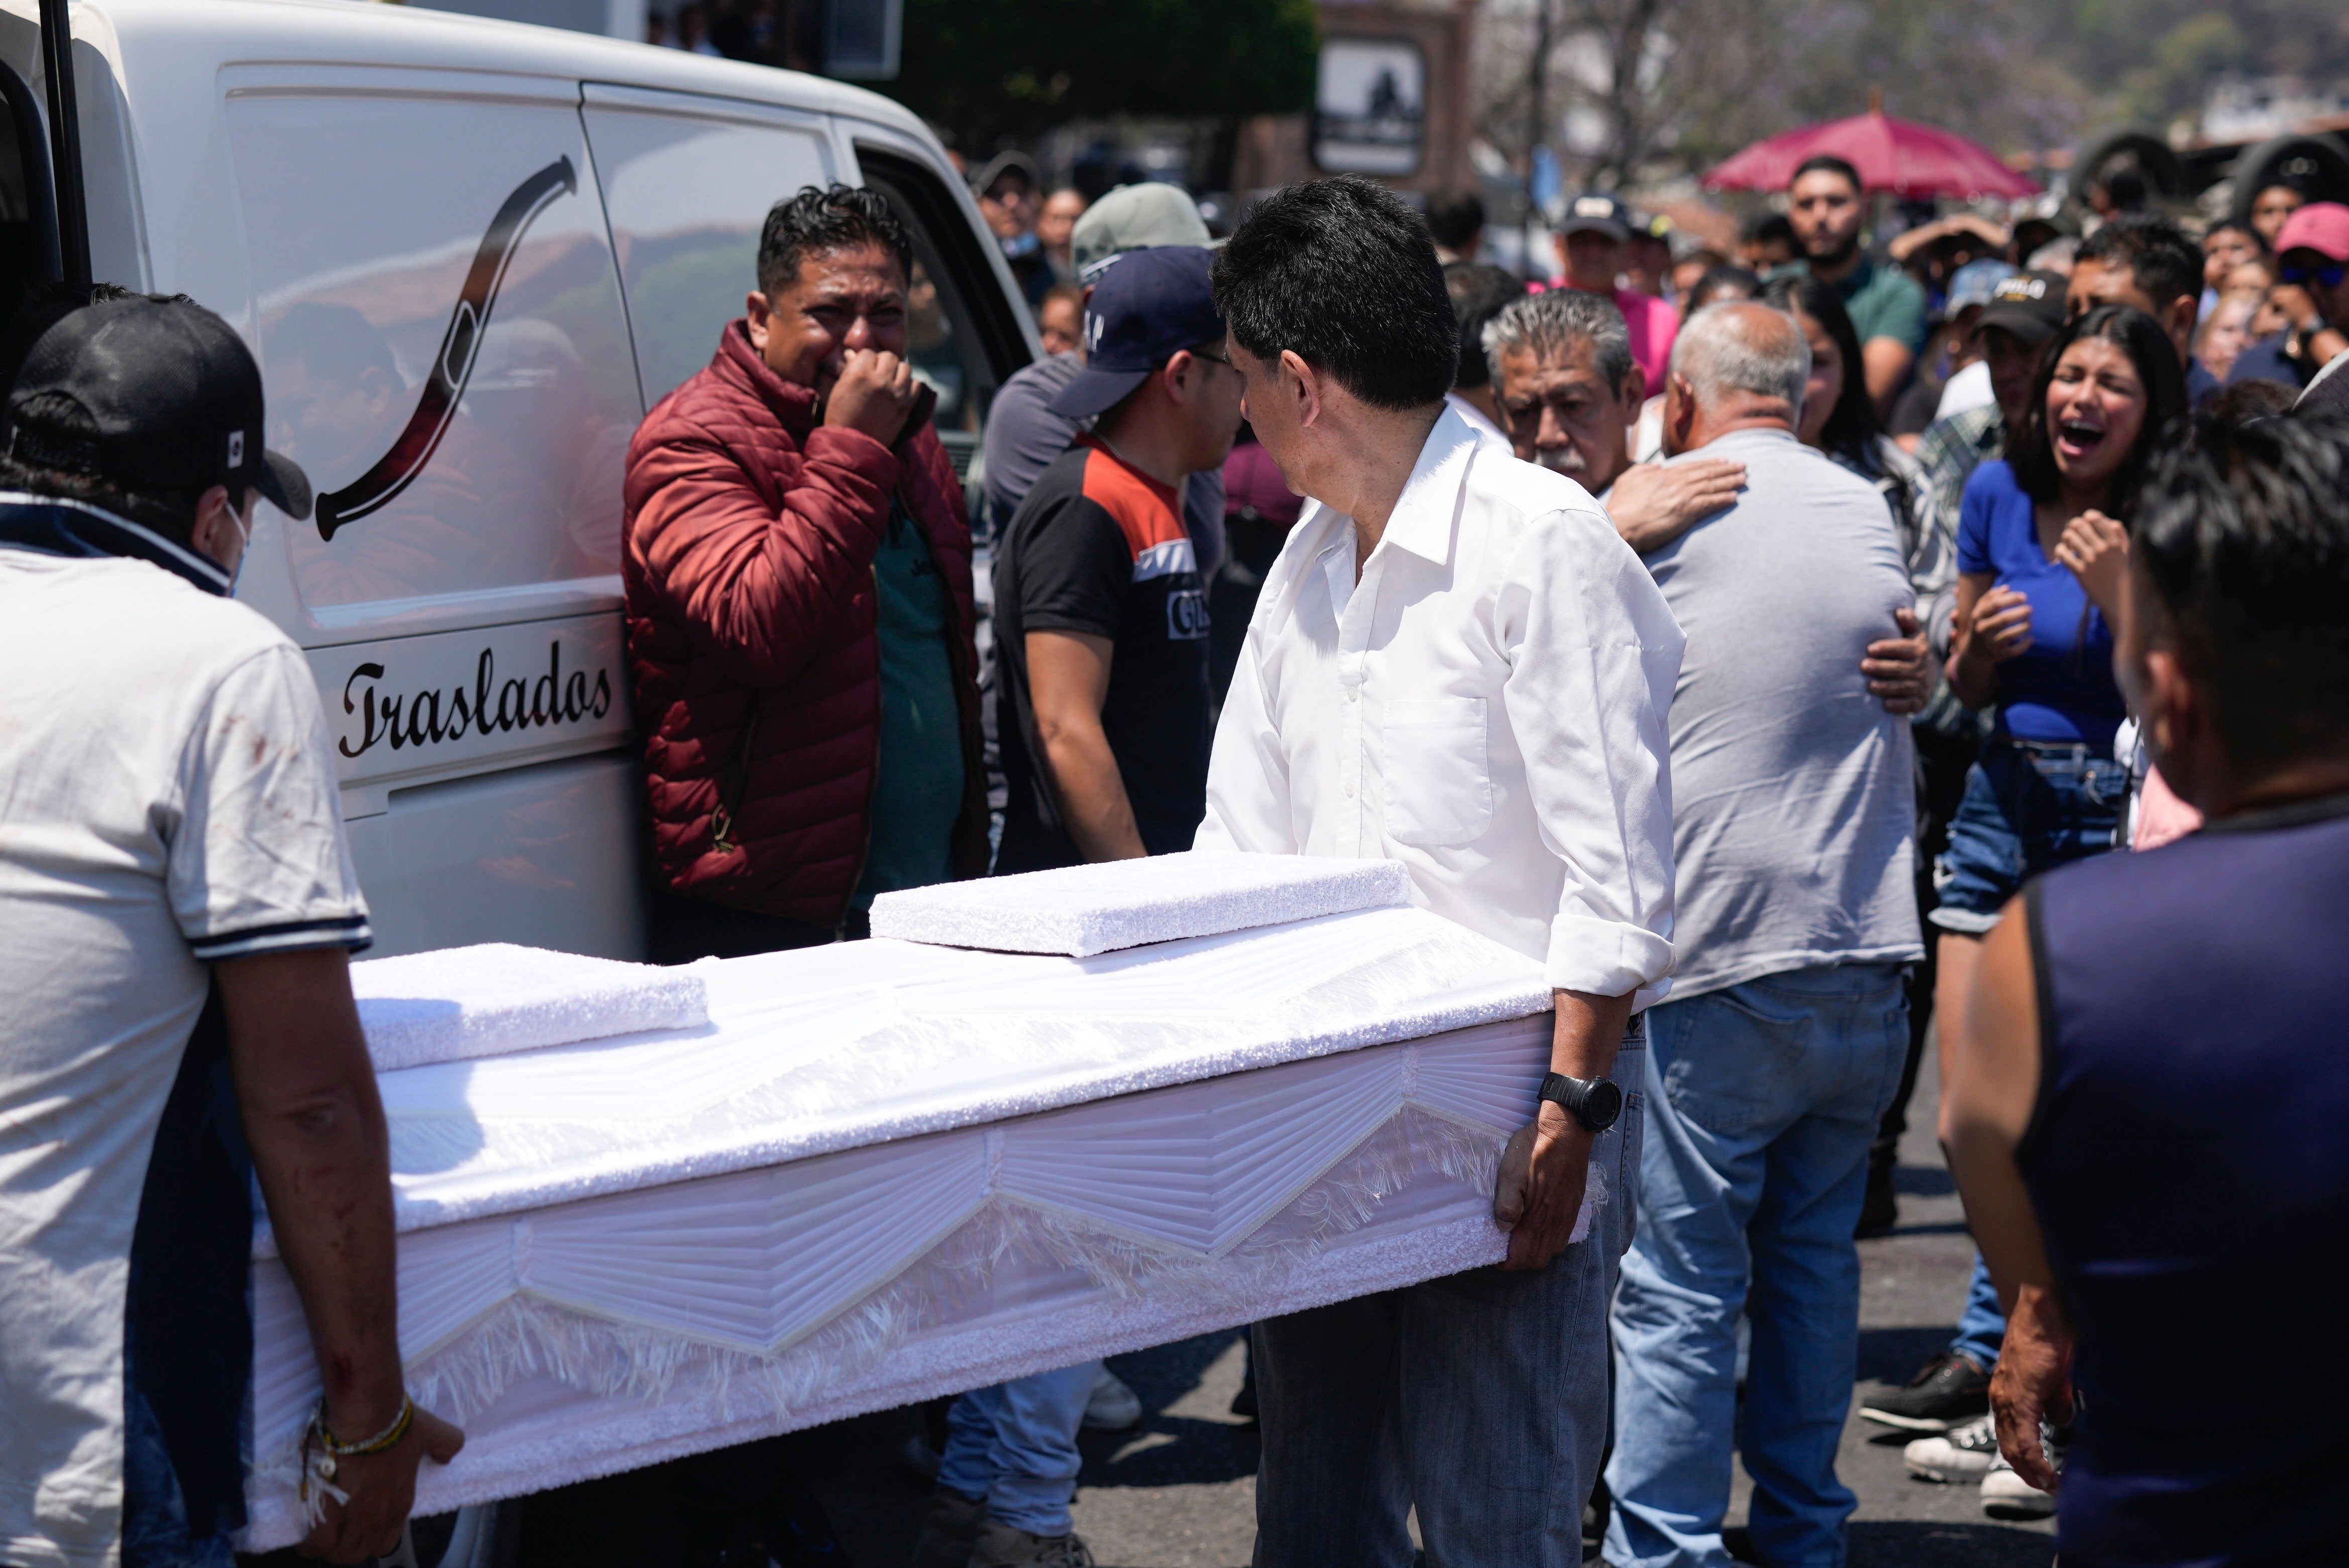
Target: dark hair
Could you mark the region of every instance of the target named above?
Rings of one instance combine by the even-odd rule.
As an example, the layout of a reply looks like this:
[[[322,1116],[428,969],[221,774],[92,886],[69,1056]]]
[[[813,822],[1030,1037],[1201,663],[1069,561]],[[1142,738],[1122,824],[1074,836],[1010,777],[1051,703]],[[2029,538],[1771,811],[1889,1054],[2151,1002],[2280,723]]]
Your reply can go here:
[[[1459,346],[1454,387],[1475,387],[1487,385],[1492,377],[1482,342],[1484,328],[1498,312],[1528,291],[1525,280],[1499,267],[1456,262],[1444,267],[1444,274],[1459,328]]]
[[[2107,221],[2080,244],[2074,263],[2094,261],[2116,267],[2125,265],[2131,269],[2137,287],[2158,307],[2166,308],[2180,297],[2199,297],[2202,285],[2203,258],[2198,246],[2178,225],[2154,212],[2125,212]]]
[[[1837,174],[1850,184],[1856,195],[1864,193],[1865,186],[1855,166],[1841,157],[1828,153],[1818,153],[1806,158],[1795,168],[1788,181],[1789,190],[1806,174],[1823,171]]]
[[[2053,501],[2060,494],[2061,476],[2054,460],[2045,411],[2047,393],[2064,353],[2075,343],[2093,339],[2113,343],[2127,356],[2146,390],[2147,404],[2144,420],[2129,455],[2112,478],[2104,511],[2126,522],[2133,515],[2152,454],[2182,436],[2189,409],[2182,372],[2172,340],[2152,317],[2130,306],[2105,304],[2072,319],[2048,342],[2034,377],[2021,430],[2006,442],[2006,456],[2020,487],[2036,501]]]
[[[1773,279],[1762,288],[1762,302],[1792,315],[1797,313],[1816,320],[1836,345],[1844,366],[1843,383],[1835,407],[1821,432],[1822,447],[1872,474],[1881,466],[1877,442],[1882,431],[1867,388],[1861,343],[1837,288],[1805,273]]]
[[[2121,162],[2113,166],[2096,181],[2116,215],[2132,213],[2143,208],[2147,198],[2147,180],[2140,167],[2133,162]]]
[[[1759,275],[1749,269],[1733,263],[1724,263],[1707,269],[1691,293],[1683,314],[1692,315],[1712,304],[1725,300],[1749,300],[1760,294],[1762,284]]]
[[[894,253],[909,279],[914,260],[909,235],[885,196],[877,191],[836,183],[827,188],[809,186],[771,208],[763,224],[757,258],[757,282],[761,293],[772,297],[797,281],[804,255],[877,243]]]
[[[1433,242],[1446,250],[1460,251],[1475,239],[1486,222],[1486,210],[1478,194],[1471,191],[1455,196],[1436,200],[1429,205],[1426,221]]]
[[[1426,227],[1417,213],[1388,189],[1356,174],[1287,186],[1258,201],[1215,259],[1211,275],[1215,299],[1237,344],[1261,361],[1290,350],[1372,407],[1401,410],[1439,402],[1453,385],[1458,363],[1458,327]]]
[[[0,487],[36,495],[82,501],[142,525],[182,545],[188,544],[203,490],[128,490],[87,469],[78,459],[97,448],[102,433],[84,405],[67,393],[35,393],[19,404],[10,397],[0,429]],[[86,306],[138,297],[165,303],[192,303],[187,294],[141,294],[111,283],[97,283],[85,289],[46,281],[28,288],[0,342],[0,373],[10,387],[40,337],[65,316]],[[232,487],[232,503],[243,505],[244,486]]]
[[[1742,245],[1756,246],[1774,242],[1785,244],[1790,250],[1798,248],[1791,219],[1784,212],[1764,212],[1748,217],[1740,227],[1740,242]]]
[[[2256,251],[2263,255],[2267,253],[2267,242],[2248,217],[2239,218],[2229,216],[2210,223],[2205,232],[2205,239],[2224,232],[2233,232],[2242,234],[2252,242]]]
[[[2268,768],[2340,748],[2349,738],[2349,422],[2283,417],[2240,424],[2211,422],[2193,448],[2164,451],[2149,473],[2131,549],[2171,620],[2181,661],[2210,689],[2213,722],[2235,762]]]
[[[16,404],[9,447],[0,453],[0,487],[37,495],[85,502],[141,525],[183,546],[189,543],[203,490],[200,489],[127,489],[82,467],[75,460],[81,452],[95,451],[102,437],[98,426],[79,400],[63,392],[41,392]],[[232,487],[232,504],[243,505],[244,486]]]
[[[2226,386],[2211,396],[2193,416],[2199,440],[2203,431],[2213,427],[2231,427],[2291,412],[2300,394],[2297,388],[2271,379],[2255,378]]]

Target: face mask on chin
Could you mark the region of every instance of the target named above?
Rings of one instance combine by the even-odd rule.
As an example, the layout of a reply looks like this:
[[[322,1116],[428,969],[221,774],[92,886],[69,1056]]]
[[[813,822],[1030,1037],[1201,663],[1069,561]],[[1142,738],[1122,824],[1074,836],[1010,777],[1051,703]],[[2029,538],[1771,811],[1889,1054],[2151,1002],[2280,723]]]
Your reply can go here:
[[[240,533],[240,544],[235,565],[229,569],[229,581],[224,596],[233,598],[241,577],[243,568],[251,548],[251,531],[250,525],[233,509],[228,514]]]

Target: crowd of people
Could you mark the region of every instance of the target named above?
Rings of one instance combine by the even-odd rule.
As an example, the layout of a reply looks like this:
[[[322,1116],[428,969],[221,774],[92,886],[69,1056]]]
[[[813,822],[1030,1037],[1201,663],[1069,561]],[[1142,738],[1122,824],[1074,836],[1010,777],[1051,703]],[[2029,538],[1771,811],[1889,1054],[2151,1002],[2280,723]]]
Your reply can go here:
[[[1253,1326],[1259,1564],[1408,1563],[1484,1565],[1580,1563],[1586,1503],[1603,1485],[1615,1568],[1723,1564],[1735,1453],[1758,1561],[1838,1563],[1854,1497],[1835,1471],[1857,1361],[1860,1235],[1893,1223],[1892,1157],[1937,1020],[1944,1136],[1982,1250],[1948,1349],[1861,1415],[1914,1434],[1909,1466],[2008,1513],[2055,1513],[2070,1561],[2252,1564],[2338,1554],[2327,1315],[2340,1297],[2349,1073],[2325,1044],[2347,995],[2324,955],[2349,919],[2349,426],[2324,414],[2349,315],[2349,208],[2319,201],[2194,238],[2150,213],[2115,212],[2083,238],[1955,222],[1891,255],[1865,243],[1866,188],[1842,160],[1811,158],[1734,257],[1682,253],[1605,191],[1565,203],[1554,275],[1531,283],[1478,261],[1478,212],[1339,176],[1265,196],[1222,244],[1178,187],[1129,186],[1089,204],[1007,153],[970,180],[1051,352],[1000,388],[969,505],[905,350],[913,242],[885,195],[845,186],[802,190],[769,213],[743,315],[638,428],[626,463],[623,575],[648,820],[651,946],[665,964],[855,940],[877,895],[956,879],[1204,849],[1398,860],[1422,904],[1540,963],[1556,1003],[1550,1063],[1497,1167],[1506,1263]],[[0,503],[0,650],[32,680],[0,703],[0,980],[27,1012],[0,1066],[0,1279],[50,1305],[0,1323],[0,1561],[223,1563],[243,1368],[190,1353],[191,1331],[242,1320],[215,1246],[204,1291],[157,1298],[208,1240],[150,1213],[129,1151],[86,1191],[44,1177],[59,1140],[223,1141],[232,1104],[320,1357],[318,1553],[347,1562],[389,1546],[419,1464],[462,1441],[399,1387],[385,1137],[343,960],[367,939],[311,678],[287,638],[228,600],[257,495],[300,518],[307,480],[263,447],[259,371],[231,329],[192,302],[129,296],[58,308],[18,348]],[[916,1455],[935,1475],[915,1568],[1073,1567],[1078,1429],[1133,1398],[1092,1361],[963,1394]],[[835,1550],[771,1440],[576,1489],[531,1520],[578,1561],[758,1563]],[[2229,1343],[2290,1356],[2294,1370],[2182,1368],[2179,1347]],[[1590,1172],[1612,1158],[1619,1201],[1586,1210]]]

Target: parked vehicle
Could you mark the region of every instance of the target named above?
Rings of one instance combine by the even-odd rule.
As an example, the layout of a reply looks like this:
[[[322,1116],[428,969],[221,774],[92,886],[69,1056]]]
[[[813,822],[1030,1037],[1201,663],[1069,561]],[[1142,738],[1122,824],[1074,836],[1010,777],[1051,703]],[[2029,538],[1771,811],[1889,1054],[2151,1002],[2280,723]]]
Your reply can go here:
[[[66,277],[85,233],[89,278],[194,296],[236,325],[263,366],[273,444],[304,464],[321,498],[311,522],[260,507],[238,593],[306,650],[337,749],[345,814],[382,955],[495,939],[611,957],[642,957],[640,790],[621,627],[618,556],[623,455],[646,409],[705,364],[752,285],[758,232],[770,204],[808,184],[854,182],[885,191],[916,237],[912,358],[938,396],[936,425],[959,470],[968,471],[995,387],[1040,351],[999,253],[941,148],[914,115],[875,94],[814,77],[566,32],[347,0],[91,0],[70,12],[78,155],[57,153],[40,16],[63,17],[63,0],[0,0],[0,301],[36,277]],[[512,1559],[517,1511],[489,1508],[418,1522],[393,1561],[415,1568],[482,1568]]]
[[[902,106],[839,82],[590,36],[347,0],[99,0],[72,7],[74,79],[91,276],[138,289],[190,294],[239,327],[264,368],[273,444],[302,461],[321,495],[316,519],[300,524],[263,504],[238,592],[308,652],[339,754],[346,818],[382,955],[495,939],[623,958],[643,955],[638,794],[617,575],[623,454],[644,410],[709,360],[723,324],[741,313],[767,207],[802,186],[840,181],[883,189],[916,236],[913,359],[938,393],[937,425],[959,469],[969,466],[994,387],[1039,351],[998,250],[936,139]],[[0,0],[0,273],[57,275],[60,250],[36,0]]]

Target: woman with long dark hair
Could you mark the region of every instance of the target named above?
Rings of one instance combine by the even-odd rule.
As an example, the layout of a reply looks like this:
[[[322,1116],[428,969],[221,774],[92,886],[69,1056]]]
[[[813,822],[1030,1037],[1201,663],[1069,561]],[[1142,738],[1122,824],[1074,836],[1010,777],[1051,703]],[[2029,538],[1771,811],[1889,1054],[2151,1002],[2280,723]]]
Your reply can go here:
[[[1885,434],[1866,386],[1860,340],[1836,287],[1799,273],[1774,278],[1762,288],[1761,300],[1794,317],[1811,347],[1812,367],[1797,432],[1799,439],[1875,485],[1885,497],[1898,529],[1922,616],[1950,577],[1945,541],[1926,527],[1920,504],[1921,475],[1913,459]]]
[[[2004,459],[1982,462],[1964,489],[1959,531],[1954,645],[1946,670],[1955,695],[1994,720],[1937,863],[1937,1013],[1943,1034],[1958,1029],[1982,938],[2027,879],[2056,865],[2110,851],[2127,793],[2127,772],[2112,748],[2126,707],[2112,672],[2114,630],[2097,600],[2124,542],[2151,456],[2166,443],[2184,440],[2189,404],[2173,343],[2153,318],[2127,306],[2103,306],[2075,318],[2047,346],[2021,426],[2010,434]],[[1955,1343],[1919,1377],[1983,1385],[1998,1358],[2006,1324],[1980,1261]],[[1984,1499],[2035,1511],[2054,1505],[2002,1466],[1986,1426],[1951,1432],[1932,1473],[1965,1473],[1967,1451],[1985,1468]]]

